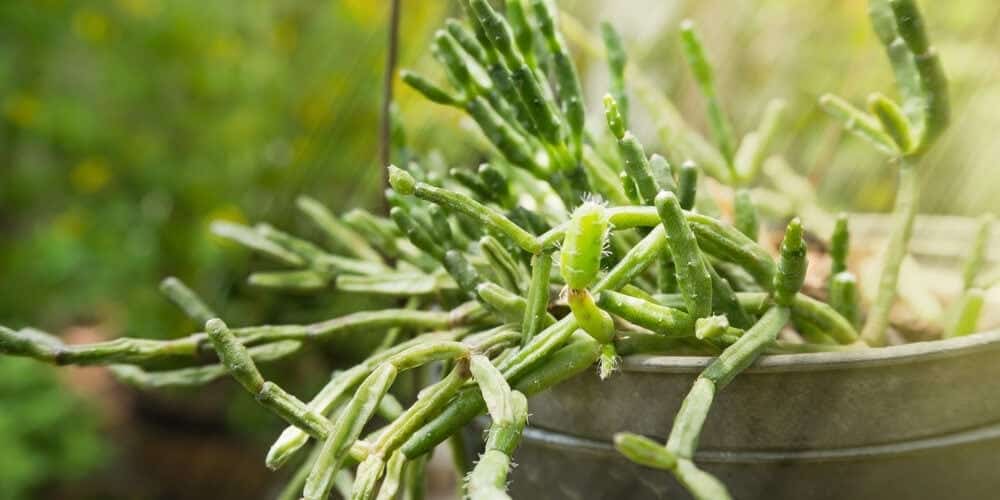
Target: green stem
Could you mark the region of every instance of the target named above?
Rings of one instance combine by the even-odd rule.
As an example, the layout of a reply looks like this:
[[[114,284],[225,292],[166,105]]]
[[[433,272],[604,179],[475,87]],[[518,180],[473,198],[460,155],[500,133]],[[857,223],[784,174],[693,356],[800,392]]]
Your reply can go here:
[[[429,452],[416,457],[409,457],[404,473],[405,487],[403,496],[404,500],[423,500],[425,497],[426,466],[429,459]]]
[[[776,269],[774,260],[765,249],[732,226],[723,223],[712,217],[694,212],[685,212],[684,214],[691,229],[697,238],[699,247],[704,252],[724,261],[731,262],[745,269],[763,289],[770,290]],[[661,224],[661,220],[655,207],[637,206],[625,206],[606,209],[609,221],[617,230],[639,227],[649,227]],[[537,240],[542,249],[552,247],[564,237],[568,224],[564,223],[539,236]],[[660,237],[665,238],[662,232]]]
[[[175,277],[167,277],[160,284],[160,290],[165,295],[190,318],[200,325],[204,325],[208,320],[219,316],[192,290],[185,285],[182,281]]]
[[[325,236],[331,245],[364,260],[377,263],[384,263],[382,256],[371,246],[365,238],[336,217],[322,204],[316,200],[306,196],[301,196],[296,199],[296,205]]]
[[[309,409],[324,415],[329,415],[349,400],[350,391],[363,381],[383,362],[413,347],[430,343],[459,340],[464,332],[453,331],[444,333],[432,333],[419,336],[377,353],[348,370],[335,374],[325,386],[308,403]],[[309,441],[309,433],[297,426],[289,426],[280,435],[268,452],[265,464],[272,469],[278,469]]]
[[[162,371],[147,371],[140,367],[132,365],[113,365],[109,366],[110,371],[120,380],[135,387],[143,389],[159,389],[171,387],[190,387],[204,385],[223,377],[228,373],[225,366],[221,364],[209,365]],[[247,351],[253,361],[258,363],[278,360],[298,352],[302,344],[297,341],[284,341],[251,347]]]
[[[439,382],[425,390],[415,403],[406,410],[400,417],[393,421],[372,445],[372,453],[385,456],[393,452],[421,426],[427,421],[428,417],[445,405],[455,394],[468,378],[470,374],[468,364],[468,358],[459,358],[455,366],[449,374]]]
[[[676,196],[668,191],[661,191],[655,199],[657,209],[666,232],[668,245],[674,262],[678,287],[687,304],[687,312],[695,319],[709,316],[712,311],[712,278],[708,271],[695,237],[689,226]]]
[[[707,102],[709,122],[711,127],[712,134],[729,168],[730,178],[734,180],[737,178],[733,163],[735,149],[732,128],[723,110],[715,88],[713,70],[707,59],[703,46],[691,20],[685,20],[681,25],[681,39],[685,57],[699,87]]]
[[[541,250],[534,236],[523,229],[501,213],[480,203],[467,195],[420,182],[416,182],[410,174],[390,165],[390,180],[394,190],[404,195],[412,194],[427,201],[437,204],[446,209],[463,214],[508,237],[516,244],[529,253],[536,253]]]
[[[396,450],[390,457],[386,465],[385,477],[383,480],[378,492],[377,500],[391,500],[395,499],[401,487],[403,470],[407,461],[405,455]]]
[[[896,297],[900,270],[907,251],[912,234],[913,225],[917,210],[918,192],[917,177],[914,167],[904,159],[900,163],[898,187],[893,219],[893,226],[883,260],[882,269],[876,298],[861,333],[862,339],[871,346],[885,345],[890,312]]]
[[[810,297],[802,293],[798,293],[791,304],[792,318],[795,323],[805,322],[817,331],[825,334],[842,344],[852,344],[858,340],[858,334],[850,322],[830,305]],[[739,303],[748,313],[756,315],[762,314],[773,306],[773,301],[767,293],[757,292],[740,292],[735,294]],[[679,294],[657,294],[655,297],[658,303],[669,308],[681,309],[685,307],[683,299]]]
[[[522,323],[522,345],[526,345],[536,334],[544,328],[551,325],[546,322],[549,299],[549,285],[553,259],[551,253],[544,252],[532,257],[532,275],[527,297],[527,301]]]
[[[398,370],[390,363],[385,363],[369,376],[356,392],[339,419],[334,423],[323,444],[322,449],[305,483],[303,494],[304,500],[325,500],[333,486],[333,480],[347,456],[352,445],[358,438],[364,427],[375,411],[381,398],[389,389],[396,377]]]
[[[985,301],[984,291],[975,287],[965,291],[955,306],[954,315],[947,327],[943,337],[948,338],[967,335],[976,332],[979,321]]]
[[[600,293],[597,304],[603,309],[630,322],[659,334],[675,337],[684,336],[692,336],[694,332],[694,321],[689,314],[680,310],[649,302],[645,300],[612,291],[605,291]]]
[[[539,365],[520,375],[513,384],[514,388],[528,396],[534,395],[567,379],[590,367],[599,356],[600,345],[589,336],[580,334],[571,342],[547,357],[546,363]],[[476,388],[466,388],[461,391],[444,410],[413,435],[401,448],[406,455],[411,458],[419,456],[433,448],[485,410],[486,406],[480,391]],[[513,377],[505,373],[505,378],[510,382]]]

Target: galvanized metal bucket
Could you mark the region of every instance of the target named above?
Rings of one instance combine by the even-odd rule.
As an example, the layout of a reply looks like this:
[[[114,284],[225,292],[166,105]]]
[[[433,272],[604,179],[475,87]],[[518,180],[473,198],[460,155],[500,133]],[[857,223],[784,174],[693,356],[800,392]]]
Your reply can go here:
[[[862,352],[780,355],[765,357],[720,393],[705,425],[696,462],[725,482],[736,499],[828,499],[1000,498],[1000,330],[944,341],[919,343]],[[514,471],[512,487],[515,498],[644,499],[690,497],[668,473],[641,468],[627,461],[609,445],[613,433],[626,430],[665,439],[681,401],[708,358],[659,356],[627,359],[621,373],[601,383],[594,372],[581,375],[531,399],[531,424],[515,460],[521,465]]]
[[[704,428],[696,462],[725,482],[736,499],[975,499],[1000,498],[1000,330],[958,338],[859,351],[765,356],[717,396]],[[530,399],[531,425],[517,454],[511,489],[515,499],[642,499],[691,497],[669,474],[628,463],[609,443],[616,432],[630,431],[665,440],[681,402],[696,376],[712,358],[684,356],[642,356],[626,359],[621,372],[602,382],[595,373],[584,373]]]

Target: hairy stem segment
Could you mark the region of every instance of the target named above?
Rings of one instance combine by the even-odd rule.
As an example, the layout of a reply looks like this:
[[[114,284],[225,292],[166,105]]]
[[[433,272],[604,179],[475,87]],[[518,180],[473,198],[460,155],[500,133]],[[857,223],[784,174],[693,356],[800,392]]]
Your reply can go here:
[[[696,201],[699,175],[699,169],[693,161],[689,160],[681,164],[678,175],[678,200],[682,209],[687,210],[691,210],[694,206]]]
[[[567,301],[578,326],[602,345],[599,374],[602,380],[610,376],[616,369],[618,365],[618,359],[613,342],[614,338],[614,323],[610,315],[597,306],[593,297],[587,289],[569,289],[567,296]]]
[[[890,156],[895,156],[900,154],[898,147],[891,138],[883,129],[877,119],[855,107],[842,98],[834,95],[827,94],[820,97],[819,102],[822,109],[832,117],[840,122],[845,130],[867,142],[878,151]]]
[[[706,268],[711,276],[713,293],[712,298],[714,311],[724,314],[727,318],[735,327],[744,329],[750,327],[755,319],[747,312],[739,301],[735,291],[727,278],[722,276],[715,268],[708,258],[703,255]]]
[[[513,292],[521,295],[524,291],[525,283],[529,282],[529,276],[514,258],[495,237],[487,235],[479,241],[480,251],[492,270],[498,284]]]
[[[301,196],[296,199],[296,205],[299,209],[324,235],[331,246],[365,260],[377,263],[384,263],[382,256],[368,242],[365,238],[339,219],[322,204],[316,200],[306,196]]]
[[[601,379],[606,378],[614,370],[616,357],[613,344],[614,324],[609,314],[597,307],[593,297],[587,289],[597,278],[604,246],[608,238],[609,226],[604,206],[593,202],[586,202],[574,211],[560,252],[561,260],[560,271],[567,284],[566,297],[576,324],[602,345]]]
[[[994,216],[990,213],[979,217],[976,233],[963,267],[963,292],[960,298],[951,308],[947,315],[944,336],[952,337],[965,335],[976,332],[985,301],[985,289],[990,287],[988,283],[982,288],[978,287],[977,279],[984,264],[987,245]]]
[[[918,198],[917,176],[913,166],[903,159],[900,164],[898,186],[893,218],[893,225],[883,259],[877,294],[861,333],[861,338],[872,347],[885,345],[886,332],[889,322],[889,315],[896,296],[900,270],[907,251],[912,234],[914,220],[916,215]]]
[[[588,287],[596,278],[600,270],[600,263],[609,232],[609,224],[605,208],[600,204],[588,201],[581,205],[574,211],[567,228],[560,251],[560,271],[569,289],[582,289]]]
[[[512,461],[513,453],[519,444],[522,432],[527,420],[527,400],[522,393],[512,390],[502,375],[486,357],[474,356],[471,361],[471,371],[478,385],[492,421],[488,435],[486,449],[468,478],[467,489],[469,497],[474,500],[507,498],[506,491],[507,477]]]
[[[395,499],[402,486],[403,480],[404,466],[408,463],[405,456],[402,452],[398,451],[393,452],[386,464],[385,476],[379,488],[377,500],[391,500]]]

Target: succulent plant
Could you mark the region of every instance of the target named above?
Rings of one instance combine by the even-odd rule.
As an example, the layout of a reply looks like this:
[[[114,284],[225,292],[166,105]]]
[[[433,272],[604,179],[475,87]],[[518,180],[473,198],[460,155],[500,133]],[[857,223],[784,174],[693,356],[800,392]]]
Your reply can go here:
[[[763,175],[776,175],[789,186],[802,181],[766,161],[784,109],[780,100],[767,107],[759,128],[737,141],[715,91],[710,63],[692,22],[682,24],[681,36],[687,62],[707,100],[713,145],[679,121],[676,146],[651,157],[629,128],[628,67],[620,38],[608,24],[602,27],[613,85],[603,104],[608,133],[586,129],[580,80],[550,0],[506,0],[506,18],[485,0],[464,0],[468,21],[449,20],[435,35],[431,49],[452,85],[448,89],[412,72],[402,71],[402,80],[434,102],[464,110],[494,148],[491,161],[472,170],[447,169],[414,155],[388,169],[390,214],[387,218],[357,209],[339,218],[313,199],[299,199],[301,213],[326,236],[331,250],[268,226],[215,225],[214,231],[286,266],[287,270],[253,274],[249,281],[256,286],[340,290],[397,297],[404,307],[357,312],[318,323],[229,327],[188,288],[174,278],[163,282],[162,291],[206,331],[167,341],[126,338],[90,345],[69,345],[35,330],[0,330],[0,352],[58,364],[108,365],[124,381],[143,387],[199,385],[229,374],[263,406],[289,423],[267,455],[266,465],[277,470],[314,441],[313,451],[284,491],[284,498],[326,499],[334,488],[354,498],[391,498],[402,489],[419,496],[426,454],[447,439],[459,450],[463,427],[484,412],[492,419],[484,454],[472,470],[459,459],[458,470],[469,473],[464,492],[472,498],[505,498],[507,475],[529,411],[526,398],[598,364],[601,378],[614,376],[619,357],[639,353],[686,353],[715,355],[685,399],[665,446],[626,432],[615,437],[616,448],[638,464],[670,471],[698,498],[729,498],[725,486],[692,462],[702,427],[716,394],[764,353],[860,349],[882,345],[915,212],[915,165],[948,123],[946,82],[913,0],[871,0],[871,18],[897,76],[903,105],[875,93],[868,114],[833,96],[820,103],[846,127],[888,155],[901,172],[896,219],[875,304],[863,314],[855,277],[847,267],[849,242],[847,218],[838,218],[829,241],[833,265],[826,289],[805,291],[808,215],[788,218],[780,248],[767,249],[753,189]],[[296,354],[305,345],[320,343],[349,331],[382,335],[380,347],[362,362],[333,375],[325,387],[306,402],[263,377],[257,364]],[[974,332],[984,288],[996,284],[978,279],[989,220],[985,220],[965,270],[966,290],[948,335]],[[401,372],[441,365],[439,380],[425,383],[411,406],[403,409],[390,392]],[[726,221],[705,183],[727,186],[732,198],[732,223]],[[365,434],[377,414],[386,424]],[[855,329],[862,315],[867,317],[862,335]]]

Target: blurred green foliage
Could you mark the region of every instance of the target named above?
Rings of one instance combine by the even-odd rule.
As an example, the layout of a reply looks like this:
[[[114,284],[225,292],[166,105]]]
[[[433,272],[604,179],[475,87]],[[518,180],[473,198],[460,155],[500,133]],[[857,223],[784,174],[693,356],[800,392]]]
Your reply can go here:
[[[0,500],[31,498],[30,493],[39,486],[54,480],[70,480],[83,478],[108,455],[107,445],[96,434],[97,420],[90,407],[84,405],[80,398],[68,396],[57,380],[57,373],[48,367],[28,360],[3,357],[0,361],[0,395],[4,396],[0,415],[0,435],[5,436],[3,450],[0,454]]]
[[[41,0],[0,3],[0,149],[3,179],[0,185],[0,273],[6,283],[0,299],[0,321],[16,325],[33,324],[52,329],[71,323],[98,321],[157,338],[184,328],[154,287],[165,274],[180,275],[214,304],[236,301],[221,308],[224,314],[257,322],[269,313],[257,295],[244,302],[231,289],[246,276],[247,254],[208,236],[207,223],[214,219],[268,221],[280,227],[292,224],[294,195],[307,192],[337,208],[369,204],[378,189],[375,156],[386,8],[377,2],[260,1],[140,0],[82,1]],[[403,38],[422,38],[427,16],[437,18],[441,5],[409,5]]]

